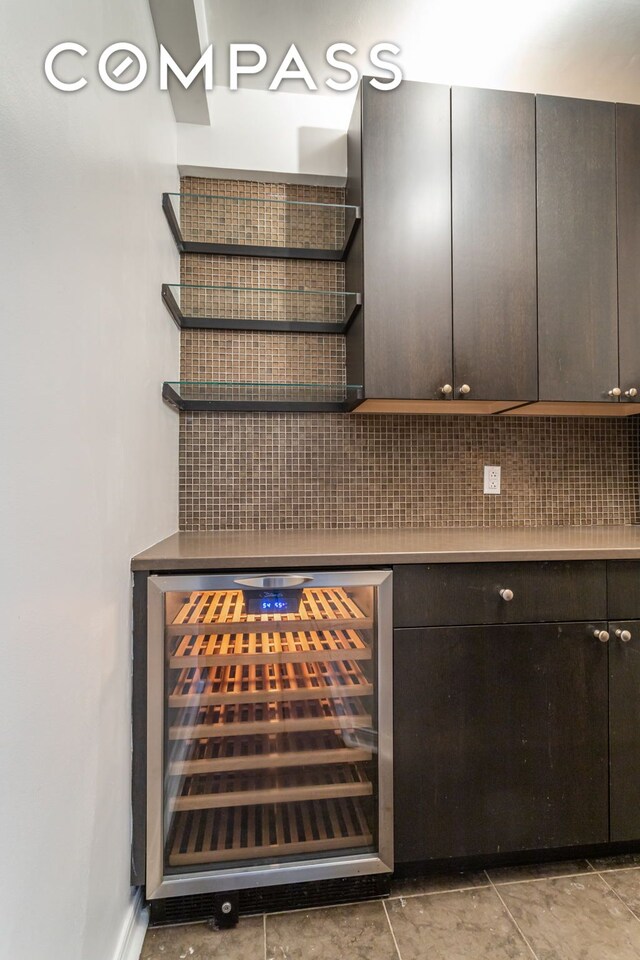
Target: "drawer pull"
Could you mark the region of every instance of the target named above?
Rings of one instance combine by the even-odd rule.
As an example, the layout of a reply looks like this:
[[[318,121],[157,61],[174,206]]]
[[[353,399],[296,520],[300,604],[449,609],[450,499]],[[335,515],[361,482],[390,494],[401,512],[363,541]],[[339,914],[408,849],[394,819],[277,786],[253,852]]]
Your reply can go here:
[[[605,630],[595,630],[593,634],[594,637],[604,643],[608,642],[610,637],[609,633]]]
[[[624,642],[628,642],[633,638],[629,630],[623,629],[616,629],[615,634],[618,638]]]
[[[499,592],[502,599],[506,601],[510,601],[514,599],[514,594],[512,590],[507,588],[502,588]]]
[[[252,588],[275,589],[294,587],[312,581],[313,577],[283,574],[285,575],[271,575],[254,577],[240,578],[233,581],[236,584]]]

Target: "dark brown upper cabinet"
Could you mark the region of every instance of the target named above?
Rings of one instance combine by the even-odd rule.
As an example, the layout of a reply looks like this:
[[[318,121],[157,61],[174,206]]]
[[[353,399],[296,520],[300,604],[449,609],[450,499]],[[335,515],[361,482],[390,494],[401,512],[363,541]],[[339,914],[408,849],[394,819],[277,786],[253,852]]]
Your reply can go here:
[[[346,264],[346,288],[364,293],[366,320],[361,309],[348,334],[348,381],[364,385],[366,398],[421,400],[441,398],[440,388],[451,379],[451,260],[450,91],[448,87],[407,81],[391,92],[376,91],[365,80],[360,88],[348,137],[348,167],[347,202],[363,206],[363,221]]]
[[[640,270],[640,181],[637,173],[640,163],[640,107],[538,95],[536,99],[537,134],[538,234],[538,329],[539,403],[515,408],[510,415],[578,415],[623,416],[640,412]]]
[[[468,399],[527,401],[537,400],[536,183],[535,158],[535,96],[527,94],[476,89],[452,88],[452,174],[454,391],[458,392],[464,383],[470,387]]]
[[[444,412],[616,416],[640,413],[640,114],[640,106],[407,82],[390,92],[377,91],[365,80],[360,88],[348,139],[347,203],[362,206],[362,224],[346,262],[347,289],[363,292],[363,307],[347,333],[348,381],[364,386],[358,412]]]
[[[539,381],[540,401],[616,401],[619,376],[618,353],[616,214],[616,111],[613,103],[544,96],[537,96]]]
[[[618,104],[616,108],[617,196],[618,242],[619,351],[619,385],[622,391],[621,401],[640,402],[640,105]]]
[[[535,201],[533,97],[524,102],[519,95],[456,91],[456,139],[462,157],[453,165],[454,212],[458,219],[452,242],[452,93],[449,87],[407,81],[391,92],[376,91],[365,79],[360,89],[348,138],[347,202],[362,205],[363,222],[345,265],[347,288],[363,292],[363,307],[347,334],[348,382],[363,384],[365,400],[358,412],[496,412],[535,395]],[[521,262],[515,272],[506,261],[508,248]],[[493,119],[483,121],[484,96]],[[527,346],[516,338],[521,334],[534,349],[527,359]],[[460,295],[460,328],[458,336],[456,296]],[[509,321],[510,312],[515,334],[507,338]],[[528,248],[531,263],[523,268]],[[456,257],[459,270],[451,271]],[[503,196],[499,184],[506,180]]]

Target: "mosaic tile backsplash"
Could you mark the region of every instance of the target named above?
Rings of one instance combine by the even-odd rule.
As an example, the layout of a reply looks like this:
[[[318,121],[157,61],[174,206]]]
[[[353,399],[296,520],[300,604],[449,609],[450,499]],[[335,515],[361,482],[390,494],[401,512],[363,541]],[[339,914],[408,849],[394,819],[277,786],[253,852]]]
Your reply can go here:
[[[233,413],[182,413],[180,435],[180,525],[183,530],[376,527],[431,527],[627,524],[640,522],[638,495],[640,476],[640,417],[612,419]],[[276,332],[183,330],[181,336],[181,378],[191,380],[344,383],[344,340],[340,335]],[[182,254],[181,283],[339,291],[345,289],[342,263]],[[182,192],[258,197],[272,197],[341,203],[343,193],[337,189],[183,178]],[[236,215],[219,208],[217,226],[203,214],[198,230],[218,231],[215,239],[244,236],[279,245],[291,243],[291,222],[262,215],[259,231]],[[228,314],[283,319],[294,301],[276,297],[222,295],[220,302]],[[319,232],[317,217],[306,224],[294,216],[296,246],[340,241],[335,221]],[[502,467],[502,495],[482,494],[483,465],[498,464]],[[298,309],[310,311],[300,319],[335,319],[324,303],[303,308],[304,296],[294,299]]]
[[[627,524],[638,522],[639,432],[637,419],[530,418],[486,417],[295,414],[182,414],[180,441],[180,505],[183,530],[376,527],[438,527],[542,525]],[[494,496],[482,494],[484,463],[502,466],[502,495]]]
[[[179,218],[184,239],[192,241],[318,249],[341,249],[344,243],[345,227],[344,191],[340,188],[218,180],[203,178],[182,178]]]

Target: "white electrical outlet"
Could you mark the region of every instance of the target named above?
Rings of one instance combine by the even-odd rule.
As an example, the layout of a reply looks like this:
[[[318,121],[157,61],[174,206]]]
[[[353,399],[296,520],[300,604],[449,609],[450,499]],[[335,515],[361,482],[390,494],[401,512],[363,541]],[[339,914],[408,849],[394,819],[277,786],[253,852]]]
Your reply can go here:
[[[484,465],[484,494],[500,494],[501,490],[501,467],[496,465]]]

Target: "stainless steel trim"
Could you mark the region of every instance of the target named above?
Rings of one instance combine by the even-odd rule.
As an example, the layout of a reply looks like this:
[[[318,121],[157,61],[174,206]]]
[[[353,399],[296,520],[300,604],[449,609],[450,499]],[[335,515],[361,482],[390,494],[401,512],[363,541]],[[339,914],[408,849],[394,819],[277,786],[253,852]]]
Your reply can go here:
[[[283,863],[263,864],[259,867],[240,867],[236,869],[223,869],[165,877],[160,885],[152,892],[147,888],[146,894],[148,899],[159,899],[172,896],[182,896],[203,893],[309,881],[392,872],[394,863],[386,863],[378,856],[371,854]]]
[[[147,782],[146,865],[146,890],[152,891],[161,887],[163,875],[163,821],[164,755],[163,735],[164,729],[164,681],[165,589],[157,577],[150,577],[148,581],[147,691]]]
[[[235,579],[234,583],[240,585],[255,588],[276,589],[296,586],[313,581],[313,577],[289,574],[271,575]]]
[[[378,850],[368,854],[347,854],[328,858],[262,863],[257,866],[212,869],[185,874],[163,876],[164,825],[163,796],[164,785],[163,752],[164,713],[165,592],[170,591],[191,591],[203,589],[230,589],[239,582],[231,575],[198,575],[150,576],[148,582],[148,640],[147,825],[146,892],[148,899],[268,885],[388,872],[393,870],[393,676],[392,573],[390,569],[347,571],[336,570],[300,575],[303,582],[313,580],[315,586],[377,586],[375,614],[377,633],[378,727]],[[262,582],[267,577],[255,577]]]

